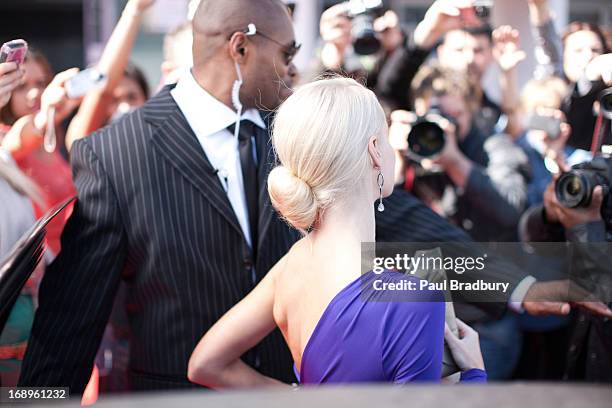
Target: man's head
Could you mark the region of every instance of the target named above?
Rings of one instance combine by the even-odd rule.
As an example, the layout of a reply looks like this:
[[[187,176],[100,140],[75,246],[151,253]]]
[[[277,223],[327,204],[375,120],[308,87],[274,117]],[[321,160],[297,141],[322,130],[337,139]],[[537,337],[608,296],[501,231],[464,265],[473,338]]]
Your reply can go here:
[[[423,115],[432,108],[435,107],[455,122],[458,127],[457,133],[459,140],[463,140],[471,130],[473,117],[479,96],[475,95],[477,93],[473,85],[461,71],[454,70],[437,66],[425,66],[419,70],[412,83],[412,93],[414,100],[415,111],[419,115]]]
[[[287,8],[281,0],[203,0],[197,10],[193,20],[193,58],[194,74],[201,85],[205,83],[215,89],[214,96],[229,104],[232,83],[237,79],[236,64],[239,68],[244,82],[240,92],[240,100],[245,108],[274,109],[290,95],[296,70],[291,60],[296,52],[294,30]],[[248,34],[250,24],[254,25],[255,33]]]
[[[450,31],[446,34],[442,43],[438,46],[437,51],[439,62],[442,67],[463,70],[471,75],[474,80],[480,81],[486,71],[493,61],[492,46],[492,35],[490,26],[481,26],[481,27]]]

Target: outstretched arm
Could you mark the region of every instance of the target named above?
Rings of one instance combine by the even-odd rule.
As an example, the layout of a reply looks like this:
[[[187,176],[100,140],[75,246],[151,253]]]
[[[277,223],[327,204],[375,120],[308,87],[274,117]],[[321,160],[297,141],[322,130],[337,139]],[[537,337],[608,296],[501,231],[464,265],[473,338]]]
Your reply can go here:
[[[275,268],[273,268],[251,293],[226,313],[203,337],[195,349],[189,361],[188,372],[188,377],[190,381],[213,388],[238,387],[248,387],[264,385],[283,385],[280,381],[262,375],[242,361],[240,357],[246,352],[257,344],[276,327],[273,313],[275,278]]]
[[[73,142],[87,135],[103,126],[108,119],[107,114],[108,108],[113,101],[112,95],[122,78],[127,67],[134,43],[136,39],[142,18],[142,13],[153,4],[155,0],[130,0],[126,6],[110,38],[96,67],[99,71],[107,76],[107,83],[102,89],[90,92],[85,96],[77,114],[72,120],[66,135],[66,146],[69,151]]]

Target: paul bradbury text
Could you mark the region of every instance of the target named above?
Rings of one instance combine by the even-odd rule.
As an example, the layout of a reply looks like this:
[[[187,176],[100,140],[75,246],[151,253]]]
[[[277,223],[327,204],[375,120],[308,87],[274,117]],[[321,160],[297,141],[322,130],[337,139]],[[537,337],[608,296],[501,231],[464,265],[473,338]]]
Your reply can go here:
[[[476,280],[472,282],[462,282],[454,279],[450,279],[440,282],[431,283],[425,280],[416,281],[412,280],[405,280],[393,282],[384,282],[381,280],[375,280],[372,285],[375,291],[415,291],[419,290],[458,291],[493,291],[506,293],[510,283],[494,282],[486,282],[482,280]]]

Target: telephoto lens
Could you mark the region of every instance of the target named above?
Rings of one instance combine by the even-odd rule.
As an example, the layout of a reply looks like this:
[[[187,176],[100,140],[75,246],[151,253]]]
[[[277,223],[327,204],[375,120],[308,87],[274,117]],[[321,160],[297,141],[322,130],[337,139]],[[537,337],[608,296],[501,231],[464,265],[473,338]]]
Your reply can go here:
[[[432,158],[438,155],[444,147],[445,141],[445,137],[443,129],[434,121],[430,121],[425,118],[419,118],[412,126],[407,138],[409,150],[418,157],[423,158]]]
[[[353,39],[353,48],[356,54],[363,55],[370,55],[379,51],[382,46],[374,29],[374,20],[384,14],[384,9],[382,0],[351,0],[346,3],[348,12],[348,16],[352,21],[351,35]]]
[[[370,55],[378,52],[381,46],[380,42],[377,37],[373,25],[374,18],[372,15],[364,13],[353,17],[351,33],[354,40],[353,43],[353,47],[355,52],[360,55]]]
[[[558,201],[564,206],[569,208],[588,207],[592,201],[593,191],[596,186],[601,185],[605,195],[609,192],[610,184],[610,173],[609,159],[601,156],[597,156],[590,162],[582,163],[575,166],[569,171],[562,174],[557,181],[555,185],[555,193]]]

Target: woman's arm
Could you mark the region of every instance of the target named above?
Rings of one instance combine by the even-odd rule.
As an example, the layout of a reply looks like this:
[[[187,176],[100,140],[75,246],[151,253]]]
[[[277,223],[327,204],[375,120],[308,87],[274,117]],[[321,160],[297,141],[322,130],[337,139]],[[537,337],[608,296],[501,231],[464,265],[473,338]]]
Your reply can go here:
[[[155,0],[130,0],[127,4],[105,47],[100,60],[96,66],[99,71],[107,76],[107,82],[103,88],[88,93],[85,97],[76,116],[72,120],[66,135],[66,146],[69,151],[73,142],[84,137],[104,125],[108,119],[107,114],[108,108],[113,101],[112,94],[124,75],[138,32],[142,18],[142,13],[153,4]]]
[[[71,78],[78,73],[78,68],[74,68],[58,73],[44,91],[41,97],[41,110],[35,114],[25,116],[18,119],[4,137],[2,141],[2,147],[11,153],[15,160],[19,160],[40,147],[43,142],[43,137],[48,126],[56,126],[68,116],[76,107],[80,100],[72,100],[67,97],[64,85]],[[54,118],[56,123],[48,124],[49,113],[52,108],[55,112]]]
[[[562,48],[561,39],[558,34],[553,23],[548,5],[548,0],[528,0],[530,23],[535,46],[534,52],[536,61],[536,66],[534,70],[534,78],[541,79],[550,76],[556,76],[563,77],[562,54]]]
[[[226,313],[202,338],[190,358],[188,369],[188,377],[190,381],[213,388],[238,387],[249,387],[261,385],[283,385],[280,381],[262,375],[242,361],[240,357],[247,351],[257,344],[276,327],[273,313],[276,266],[264,278],[246,297]]]

